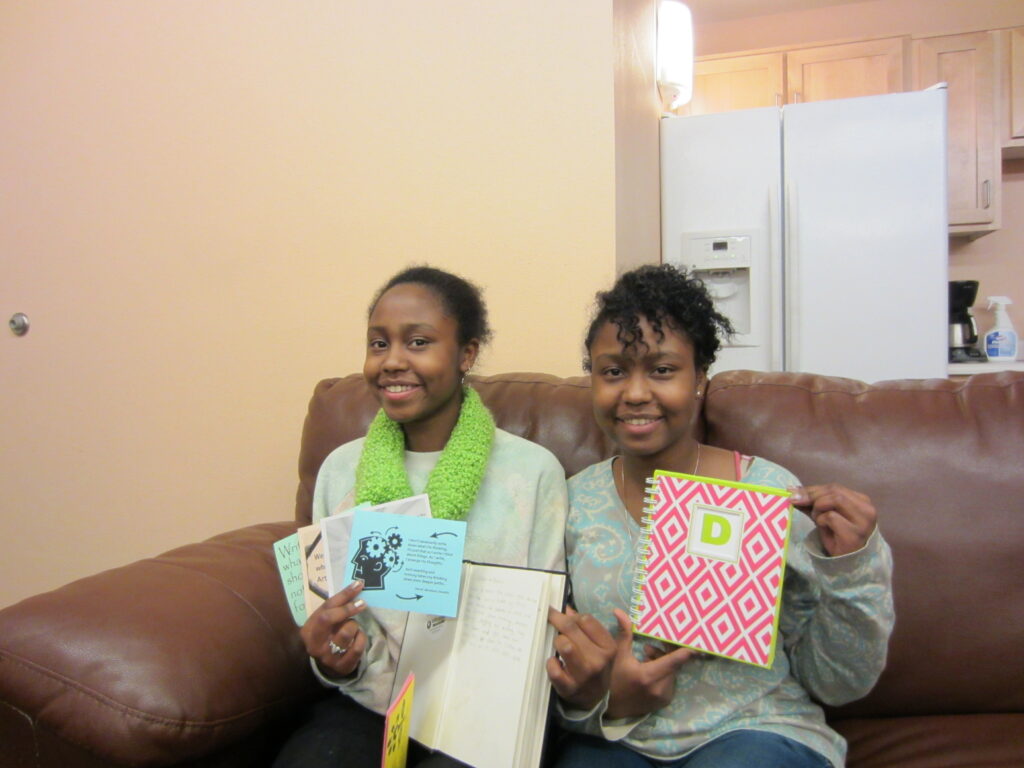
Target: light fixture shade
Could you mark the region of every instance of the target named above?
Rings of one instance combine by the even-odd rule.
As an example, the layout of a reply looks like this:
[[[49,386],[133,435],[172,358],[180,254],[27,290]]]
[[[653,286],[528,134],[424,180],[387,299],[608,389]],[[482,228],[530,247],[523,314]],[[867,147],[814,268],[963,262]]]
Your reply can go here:
[[[693,29],[692,18],[689,8],[679,0],[659,0],[657,16],[657,80],[662,99],[668,110],[689,102],[692,97],[693,81]]]

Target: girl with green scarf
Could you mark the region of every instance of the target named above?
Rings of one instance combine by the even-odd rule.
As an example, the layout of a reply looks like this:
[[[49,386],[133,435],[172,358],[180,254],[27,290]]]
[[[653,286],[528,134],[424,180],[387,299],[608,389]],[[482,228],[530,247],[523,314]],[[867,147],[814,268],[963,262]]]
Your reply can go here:
[[[564,571],[563,535],[567,505],[564,472],[556,458],[542,447],[499,429],[475,390],[463,381],[491,334],[480,290],[460,277],[431,267],[412,267],[392,277],[377,294],[369,309],[364,378],[381,407],[365,437],[340,446],[325,459],[318,476],[313,499],[313,521],[364,502],[376,504],[427,492],[434,516],[468,522],[465,559]],[[275,767],[377,766],[380,762],[384,712],[388,706],[407,613],[366,607],[359,595],[362,585],[356,581],[325,602],[308,620],[300,632],[314,670],[323,684],[340,689],[342,695],[324,698],[278,756]],[[409,765],[455,765],[443,755],[429,756],[412,743]]]

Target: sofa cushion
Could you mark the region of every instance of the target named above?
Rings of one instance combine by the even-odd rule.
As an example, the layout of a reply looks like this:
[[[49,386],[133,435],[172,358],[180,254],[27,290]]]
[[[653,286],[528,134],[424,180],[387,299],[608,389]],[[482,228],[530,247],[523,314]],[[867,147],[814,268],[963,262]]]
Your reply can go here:
[[[0,705],[0,759],[6,747],[4,737],[22,742],[32,737],[40,766],[86,765],[167,765],[207,756],[241,740],[257,746],[267,727],[321,691],[311,674],[299,634],[287,610],[271,544],[294,529],[294,522],[252,526],[73,582],[54,591],[31,597],[0,612]],[[209,760],[208,765],[233,764]]]
[[[878,510],[881,529],[893,549],[896,622],[886,670],[873,693],[831,715],[835,717],[893,716],[1024,711],[1024,678],[1019,655],[1024,645],[1024,508],[1024,373],[978,375],[968,380],[887,381],[873,386],[850,380],[795,374],[729,372],[714,377],[707,393],[705,413],[709,442],[766,457],[789,468],[807,485],[835,481],[869,494]]]

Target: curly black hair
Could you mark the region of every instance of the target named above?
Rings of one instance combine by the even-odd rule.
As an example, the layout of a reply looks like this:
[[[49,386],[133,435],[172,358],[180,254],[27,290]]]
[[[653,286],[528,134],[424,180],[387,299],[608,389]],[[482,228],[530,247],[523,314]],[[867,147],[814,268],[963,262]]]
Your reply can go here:
[[[490,340],[492,333],[488,320],[487,310],[480,289],[468,280],[447,271],[424,265],[410,267],[391,277],[375,295],[368,308],[367,317],[372,314],[382,295],[391,288],[401,284],[411,283],[421,285],[431,290],[439,299],[446,315],[455,320],[457,325],[458,343],[464,345],[475,339],[482,345]]]
[[[664,338],[664,327],[683,333],[693,343],[695,362],[698,369],[706,372],[714,361],[720,345],[720,334],[729,335],[735,331],[729,319],[716,310],[703,281],[670,264],[642,266],[621,275],[609,291],[599,292],[594,316],[587,333],[585,343],[584,370],[591,371],[590,349],[599,330],[606,322],[614,322],[618,327],[617,338],[627,350],[638,348],[644,341],[639,324],[641,317],[646,318],[660,341]]]

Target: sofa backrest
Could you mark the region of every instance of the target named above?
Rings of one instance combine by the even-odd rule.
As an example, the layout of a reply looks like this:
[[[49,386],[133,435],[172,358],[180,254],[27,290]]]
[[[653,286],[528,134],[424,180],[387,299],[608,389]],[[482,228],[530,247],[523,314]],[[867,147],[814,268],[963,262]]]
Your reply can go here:
[[[872,386],[846,379],[783,373],[728,372],[713,377],[706,393],[703,426],[709,443],[772,459],[793,471],[806,484],[837,482],[868,494],[879,511],[880,525],[894,552],[897,621],[886,672],[869,697],[831,714],[841,717],[1024,711],[1024,692],[1019,656],[1024,638],[1024,374],[989,374],[962,381],[937,380],[885,382]],[[470,379],[502,428],[544,445],[558,457],[569,475],[615,452],[592,420],[588,377],[560,378],[538,374],[508,374]],[[315,474],[326,455],[336,446],[362,435],[377,407],[361,376],[354,375],[317,384],[303,431],[296,519],[308,522]]]
[[[499,427],[543,445],[553,452],[570,475],[613,453],[612,447],[597,427],[591,414],[589,377],[562,378],[536,373],[512,373],[481,377],[466,377],[492,412]],[[296,503],[296,521],[310,521],[312,493],[319,467],[332,449],[364,434],[378,406],[361,375],[352,374],[343,378],[327,379],[318,383],[312,396],[304,426],[299,461],[300,480]]]
[[[769,458],[789,468],[806,484],[838,482],[868,494],[878,510],[880,526],[893,551],[896,622],[886,670],[872,694],[832,715],[855,716],[910,715],[1024,711],[1024,677],[1021,656],[1024,640],[1024,373],[985,374],[966,380],[893,381],[870,386],[855,381],[798,374],[731,372],[714,377],[706,395],[705,416],[709,442]]]

